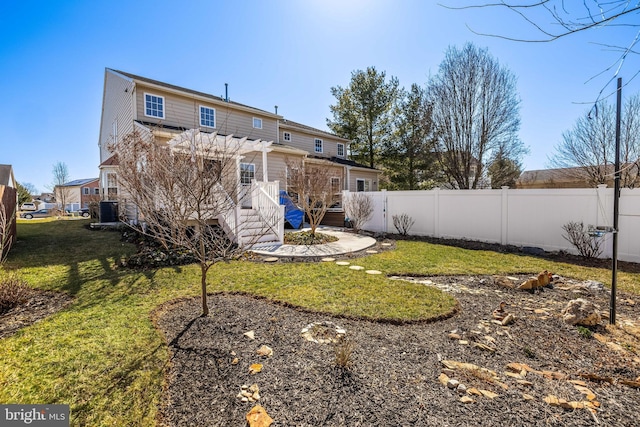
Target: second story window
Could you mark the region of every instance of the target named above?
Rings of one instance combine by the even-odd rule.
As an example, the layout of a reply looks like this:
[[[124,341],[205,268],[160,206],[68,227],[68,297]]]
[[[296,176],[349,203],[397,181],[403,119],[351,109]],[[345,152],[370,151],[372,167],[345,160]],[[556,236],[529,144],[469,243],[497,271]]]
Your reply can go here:
[[[83,187],[83,195],[89,195],[90,193],[90,188],[86,187]]]
[[[145,93],[145,115],[150,117],[154,117],[164,119],[164,97]]]
[[[340,143],[338,143],[337,146],[337,156],[340,157],[344,157],[344,144]]]
[[[262,129],[262,119],[253,117],[253,128],[260,129]]]
[[[321,139],[317,139],[316,137],[315,142],[315,152],[318,153],[323,153],[323,140]]]
[[[284,132],[283,135],[283,140],[289,142],[291,141],[291,133],[287,132]]]
[[[215,128],[215,109],[208,107],[200,106],[200,126],[207,127]]]
[[[100,190],[97,186],[95,189],[94,187],[94,195],[100,195]]]

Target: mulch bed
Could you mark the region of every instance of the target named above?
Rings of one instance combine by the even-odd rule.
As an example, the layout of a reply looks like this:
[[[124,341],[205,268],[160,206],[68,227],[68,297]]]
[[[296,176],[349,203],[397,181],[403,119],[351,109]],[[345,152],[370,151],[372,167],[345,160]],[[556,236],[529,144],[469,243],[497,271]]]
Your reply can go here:
[[[216,294],[210,297],[210,317],[200,317],[200,298],[176,301],[159,308],[154,317],[157,325],[164,333],[172,354],[167,373],[165,398],[161,412],[161,424],[172,426],[202,425],[213,426],[246,426],[245,417],[254,404],[241,402],[237,395],[243,385],[258,384],[260,397],[259,402],[274,420],[273,426],[520,426],[543,425],[574,426],[597,425],[618,426],[636,426],[640,417],[640,390],[620,383],[620,379],[635,380],[640,374],[640,343],[637,336],[624,333],[620,328],[605,327],[606,321],[592,331],[601,339],[588,338],[575,327],[563,323],[560,313],[567,301],[580,297],[596,303],[607,313],[609,293],[605,291],[582,292],[556,287],[537,294],[500,287],[488,276],[419,278],[448,287],[461,304],[462,311],[449,319],[433,323],[398,325],[332,317],[321,313],[315,314],[245,295]],[[300,333],[308,324],[329,322],[343,328],[354,347],[351,368],[337,367],[333,345],[306,341]],[[438,381],[444,367],[442,360],[466,362],[495,371],[499,378],[499,384],[478,371],[455,370],[448,375],[470,388],[474,387],[499,394],[494,398],[472,395],[473,403],[460,402],[461,394]],[[548,404],[543,399],[550,395],[570,401],[587,401],[586,397],[569,380],[584,380],[600,405],[594,416],[587,408],[571,410]],[[640,303],[635,296],[618,294],[618,326],[630,319],[640,326]],[[518,317],[514,324],[504,327],[491,323],[491,313],[502,301],[507,303],[506,310]],[[539,373],[530,372],[524,378],[530,385],[506,375],[508,363],[523,363]],[[259,356],[256,352],[264,344],[273,349],[273,357]],[[249,374],[249,366],[256,363],[263,364],[262,372]],[[494,353],[475,346],[476,342],[496,348]],[[455,330],[468,345],[448,336]],[[587,379],[580,374],[598,375],[599,380]],[[405,281],[393,281],[389,286],[405,286]],[[254,330],[254,341],[242,334]],[[534,399],[525,400],[524,393]]]
[[[34,289],[31,296],[27,301],[16,306],[0,316],[0,339],[10,336],[22,328],[28,326],[53,314],[61,310],[73,301],[73,297],[65,293],[59,292],[46,291]]]

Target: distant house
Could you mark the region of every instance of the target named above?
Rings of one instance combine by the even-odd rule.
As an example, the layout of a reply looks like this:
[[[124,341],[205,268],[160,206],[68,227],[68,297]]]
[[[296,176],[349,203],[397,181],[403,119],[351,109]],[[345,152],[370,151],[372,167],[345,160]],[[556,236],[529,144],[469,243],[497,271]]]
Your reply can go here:
[[[80,210],[82,208],[88,208],[91,202],[98,202],[100,199],[100,195],[99,178],[90,178],[88,179],[80,179],[71,181],[54,188],[54,193],[58,202],[64,201],[65,204],[64,209],[68,211],[73,212]]]
[[[0,248],[2,248],[2,253],[0,253],[0,259],[4,258],[12,246],[15,242],[17,234],[16,229],[16,216],[18,199],[17,190],[17,182],[14,175],[13,170],[11,165],[0,164],[0,209],[3,209],[0,213]]]
[[[321,164],[332,171],[331,183],[339,194],[342,190],[359,191],[373,191],[378,189],[381,171],[359,164],[348,159],[349,141],[334,134],[285,119],[280,115],[229,100],[227,96],[221,97],[107,68],[105,74],[99,145],[100,157],[100,193],[103,201],[117,201],[119,194],[117,153],[113,150],[121,139],[135,130],[147,135],[153,135],[158,143],[166,143],[193,129],[204,134],[212,134],[246,141],[247,150],[239,164],[242,185],[251,186],[254,182],[278,184],[280,190],[287,190],[287,160],[301,160],[308,163]],[[336,204],[331,210],[340,217],[343,225],[344,215],[341,204]]]
[[[598,182],[606,184],[610,187],[614,187],[614,164],[602,165],[603,166],[562,168],[525,171],[521,174],[516,183],[516,188],[529,189],[552,188],[592,188],[596,187]],[[640,174],[636,165],[631,163],[621,166],[621,187],[636,187],[640,186]],[[593,176],[597,176],[598,178],[595,183]]]

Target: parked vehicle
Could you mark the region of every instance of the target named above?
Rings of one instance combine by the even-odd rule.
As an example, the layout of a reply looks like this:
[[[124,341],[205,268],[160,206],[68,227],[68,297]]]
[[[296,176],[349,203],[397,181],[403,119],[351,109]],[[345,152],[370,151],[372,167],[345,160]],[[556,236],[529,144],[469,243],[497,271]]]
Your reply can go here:
[[[22,204],[20,208],[21,211],[36,211],[37,209],[37,207],[35,203],[31,202],[26,202]]]
[[[31,212],[25,212],[20,214],[20,217],[23,218],[27,219],[40,218],[48,217],[52,215],[50,211],[47,209],[41,209]]]
[[[79,215],[85,218],[87,218],[91,216],[91,213],[89,208],[83,208],[78,211],[78,213]]]

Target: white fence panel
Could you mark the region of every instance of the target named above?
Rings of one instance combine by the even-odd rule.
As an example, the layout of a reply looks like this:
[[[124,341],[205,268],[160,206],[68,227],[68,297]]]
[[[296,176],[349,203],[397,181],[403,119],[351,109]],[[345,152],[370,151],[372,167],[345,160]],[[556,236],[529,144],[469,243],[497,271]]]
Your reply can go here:
[[[398,232],[393,225],[393,215],[408,214],[414,222],[409,234],[438,237],[456,238],[522,246],[534,246],[550,251],[564,250],[574,254],[578,252],[563,236],[562,226],[570,222],[582,222],[586,226],[613,226],[613,189],[602,186],[596,189],[530,189],[471,190],[386,191],[368,193],[373,199],[375,208],[373,217],[364,225],[364,229],[375,232]],[[640,189],[621,189],[618,246],[618,259],[640,263]],[[606,234],[603,238],[603,257],[612,257],[612,234]]]

